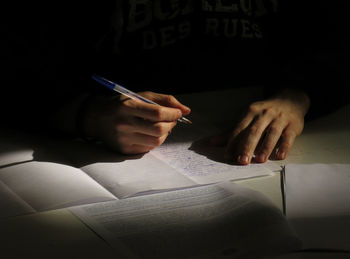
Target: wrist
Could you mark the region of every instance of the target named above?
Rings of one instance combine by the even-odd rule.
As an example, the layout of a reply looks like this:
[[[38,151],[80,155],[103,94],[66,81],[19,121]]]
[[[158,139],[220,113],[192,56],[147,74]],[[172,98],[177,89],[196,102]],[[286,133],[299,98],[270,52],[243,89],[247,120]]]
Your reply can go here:
[[[304,116],[305,116],[309,109],[311,104],[310,98],[306,92],[300,89],[290,88],[286,88],[275,94],[274,98],[278,98],[280,99],[287,100],[298,106],[301,110]]]

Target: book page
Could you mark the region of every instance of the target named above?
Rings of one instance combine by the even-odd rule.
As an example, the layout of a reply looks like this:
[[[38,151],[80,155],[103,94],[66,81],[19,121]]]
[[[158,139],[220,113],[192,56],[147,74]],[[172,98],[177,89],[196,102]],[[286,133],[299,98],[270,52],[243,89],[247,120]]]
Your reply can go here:
[[[36,212],[34,208],[33,208],[17,195],[10,189],[1,181],[0,182],[0,219],[9,217],[27,214]]]
[[[87,175],[79,169],[65,165],[46,162],[29,162],[22,164],[16,165],[0,169],[0,180],[14,193],[22,199],[33,208],[38,211],[61,208],[73,205],[112,200],[118,199],[106,190]]]
[[[306,249],[313,249],[346,250],[350,251],[350,164],[312,164],[308,165],[302,164],[287,164],[285,170],[284,180],[285,188],[285,199],[286,215],[298,234],[302,240]]]
[[[181,190],[162,193],[91,205],[86,205],[70,208],[72,212],[88,225],[116,249],[116,256],[123,258],[220,258],[226,256],[230,258],[254,258],[266,254],[283,252],[298,248],[300,244],[281,212],[259,193],[237,185],[233,183],[225,183],[218,185],[210,185]]]

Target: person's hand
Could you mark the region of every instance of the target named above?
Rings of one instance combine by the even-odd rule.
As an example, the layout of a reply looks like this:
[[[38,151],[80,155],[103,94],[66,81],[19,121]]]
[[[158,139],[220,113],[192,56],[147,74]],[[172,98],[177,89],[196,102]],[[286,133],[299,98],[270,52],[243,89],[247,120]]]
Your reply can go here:
[[[139,94],[159,104],[159,105],[150,104],[140,101],[131,99],[124,96],[105,97],[101,97],[97,99],[90,105],[86,112],[84,124],[84,130],[86,135],[102,141],[109,146],[118,151],[124,154],[134,154],[145,153],[162,144],[176,124],[179,118],[190,113],[190,109],[182,104],[172,96],[150,92],[141,92]]]
[[[236,125],[232,132],[219,135],[212,138],[211,143],[215,145],[227,144],[225,155],[227,161],[243,165],[246,165],[253,161],[259,163],[266,162],[269,158],[282,160],[286,158],[297,136],[301,134],[304,126],[304,119],[309,107],[309,98],[302,92],[288,89],[270,99],[263,101],[255,102],[251,104],[240,121]]]

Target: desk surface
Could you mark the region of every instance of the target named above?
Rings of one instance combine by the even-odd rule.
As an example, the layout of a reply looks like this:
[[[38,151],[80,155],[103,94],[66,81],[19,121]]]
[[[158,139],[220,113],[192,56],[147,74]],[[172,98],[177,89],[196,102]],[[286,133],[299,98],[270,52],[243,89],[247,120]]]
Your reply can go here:
[[[99,237],[66,209],[61,209],[0,220],[2,254],[6,254],[16,258],[48,258],[79,258],[83,257],[96,258],[113,258],[113,250]],[[282,165],[288,163],[349,163],[350,151],[350,104],[338,111],[306,124],[303,134],[297,138],[296,142],[287,160],[278,162]],[[281,209],[282,205],[280,182],[280,175],[276,175],[238,181],[237,183],[261,192],[272,200]],[[178,97],[186,104],[191,105],[193,98],[202,100],[202,103],[208,103],[212,100],[221,100],[217,104],[217,110],[224,110],[232,109],[227,105],[233,102],[224,100],[233,94],[237,96],[237,92],[224,93],[206,93],[194,95],[186,95]],[[209,107],[202,105],[198,104],[192,106],[192,111],[204,112],[215,124],[218,112],[213,112]],[[258,97],[262,93],[258,90],[254,92],[242,92],[248,102]],[[311,254],[295,254],[285,258],[316,258]],[[243,107],[245,103],[237,102],[236,107]],[[332,258],[343,258],[339,252],[336,257],[332,253]],[[236,114],[232,112],[231,118]]]

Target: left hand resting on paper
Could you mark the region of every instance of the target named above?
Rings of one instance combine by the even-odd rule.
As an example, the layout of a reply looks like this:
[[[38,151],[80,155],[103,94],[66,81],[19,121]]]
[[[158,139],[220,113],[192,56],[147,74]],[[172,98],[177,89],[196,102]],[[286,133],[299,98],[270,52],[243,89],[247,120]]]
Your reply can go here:
[[[230,133],[226,133],[216,136],[211,139],[211,143],[215,145],[227,144],[225,155],[226,160],[232,162],[243,165],[247,165],[253,161],[260,163],[266,162],[269,158],[282,160],[286,158],[297,136],[301,134],[304,126],[304,118],[308,110],[310,103],[308,96],[304,92],[296,90],[287,89],[267,100],[252,103],[248,108],[241,119]]]

